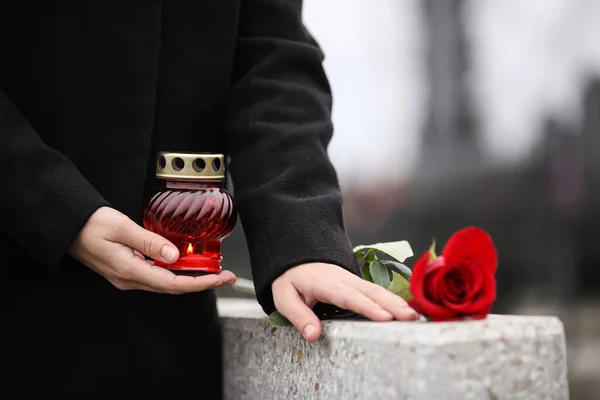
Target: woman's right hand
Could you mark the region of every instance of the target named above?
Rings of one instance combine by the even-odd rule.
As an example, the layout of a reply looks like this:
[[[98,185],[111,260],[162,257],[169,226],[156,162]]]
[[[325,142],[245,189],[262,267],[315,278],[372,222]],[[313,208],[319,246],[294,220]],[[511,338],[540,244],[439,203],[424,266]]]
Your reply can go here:
[[[143,290],[161,293],[178,294],[201,291],[227,284],[233,284],[237,278],[229,270],[220,273],[200,276],[188,276],[176,275],[164,268],[154,265],[142,255],[168,263],[176,261],[180,253],[173,244],[164,238],[141,227],[125,215],[110,207],[102,207],[92,214],[69,249],[70,255],[110,281],[116,287],[123,290]]]

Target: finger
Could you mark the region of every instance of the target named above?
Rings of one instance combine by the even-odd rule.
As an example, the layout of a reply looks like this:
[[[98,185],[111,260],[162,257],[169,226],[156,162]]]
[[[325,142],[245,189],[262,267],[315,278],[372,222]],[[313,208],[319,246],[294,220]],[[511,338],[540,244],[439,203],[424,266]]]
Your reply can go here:
[[[166,239],[141,227],[128,218],[124,218],[114,236],[111,240],[124,244],[151,258],[167,263],[171,263],[177,260],[179,256],[179,251],[173,244]]]
[[[141,259],[147,263],[151,265],[155,264],[154,263],[154,261],[150,259],[148,259],[142,254],[138,251],[137,250],[133,250],[134,254]]]
[[[133,251],[135,255],[136,256],[143,260],[146,260],[145,256],[143,254],[136,250],[133,250]]]
[[[219,274],[214,274],[199,276],[190,276],[176,275],[164,268],[149,264],[136,257],[134,257],[124,279],[128,281],[133,282],[141,286],[145,286],[156,292],[172,294],[180,294],[193,292],[197,292],[218,287],[225,284],[231,284],[235,282],[235,275],[229,271],[224,271]]]
[[[376,321],[388,321],[393,319],[393,315],[371,299],[359,291],[348,285],[338,282],[327,282],[315,289],[315,294],[320,301],[335,305],[343,309],[353,311],[370,319]]]
[[[182,294],[186,292],[176,293],[169,293],[164,290],[142,284],[138,282],[132,281],[127,281],[118,286],[123,289],[130,290],[140,290],[152,292],[156,293],[169,294]],[[222,281],[224,281],[223,285],[226,284],[231,284],[235,282],[235,275],[228,271],[224,271],[223,274]],[[221,286],[221,284],[212,287],[215,288]],[[146,260],[148,262],[152,265],[152,261]]]
[[[307,340],[311,342],[315,341],[321,336],[321,324],[319,319],[314,313],[303,301],[294,286],[288,283],[277,286],[274,292],[274,299],[276,307],[281,314],[284,315],[305,338]]]
[[[419,318],[419,314],[409,306],[403,298],[387,290],[382,287],[368,281],[355,277],[358,279],[348,279],[344,282],[363,294],[379,305],[383,309],[392,314],[395,319],[400,320],[415,320]]]

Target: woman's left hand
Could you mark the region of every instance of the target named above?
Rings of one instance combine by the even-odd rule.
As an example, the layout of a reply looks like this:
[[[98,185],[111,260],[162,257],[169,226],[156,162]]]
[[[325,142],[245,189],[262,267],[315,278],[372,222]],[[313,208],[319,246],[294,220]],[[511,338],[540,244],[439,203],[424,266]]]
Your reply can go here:
[[[319,319],[311,309],[319,302],[331,304],[343,309],[355,312],[375,321],[404,320],[414,320],[419,318],[418,313],[411,308],[403,299],[380,286],[365,280],[338,266],[324,263],[308,263],[291,268],[275,280],[272,285],[273,298],[277,310],[289,320],[308,341],[315,341],[321,336],[321,324]]]

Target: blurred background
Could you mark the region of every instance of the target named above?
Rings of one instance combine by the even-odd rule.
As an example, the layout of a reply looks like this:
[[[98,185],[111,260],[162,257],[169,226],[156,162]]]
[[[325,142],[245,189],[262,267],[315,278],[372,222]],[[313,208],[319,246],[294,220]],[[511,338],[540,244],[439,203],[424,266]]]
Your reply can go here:
[[[564,323],[567,339],[572,400],[600,399],[600,0],[305,0],[304,22],[326,52],[325,66],[333,88],[335,135],[330,147],[330,156],[337,169],[345,197],[345,217],[354,245],[408,239],[416,254],[426,250],[434,236],[441,245],[456,230],[471,224],[484,228],[493,236],[499,252],[498,297],[492,312],[559,316]],[[224,244],[227,266],[241,277],[252,278],[241,224]],[[225,288],[219,295],[243,296]]]

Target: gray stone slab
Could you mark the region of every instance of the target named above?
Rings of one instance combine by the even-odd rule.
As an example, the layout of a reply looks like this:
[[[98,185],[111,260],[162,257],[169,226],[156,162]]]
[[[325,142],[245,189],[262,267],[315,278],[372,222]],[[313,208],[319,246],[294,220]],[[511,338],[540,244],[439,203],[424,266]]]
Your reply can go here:
[[[254,300],[236,299],[219,299],[219,309],[224,329],[225,394],[227,400],[240,399],[262,400],[281,399],[384,399],[427,400],[438,399],[461,400],[481,399],[490,400],[565,400],[569,398],[567,375],[565,341],[562,322],[554,317],[491,315],[486,320],[448,323],[410,322],[324,321],[324,337],[315,343],[307,343],[293,328],[272,328]]]

